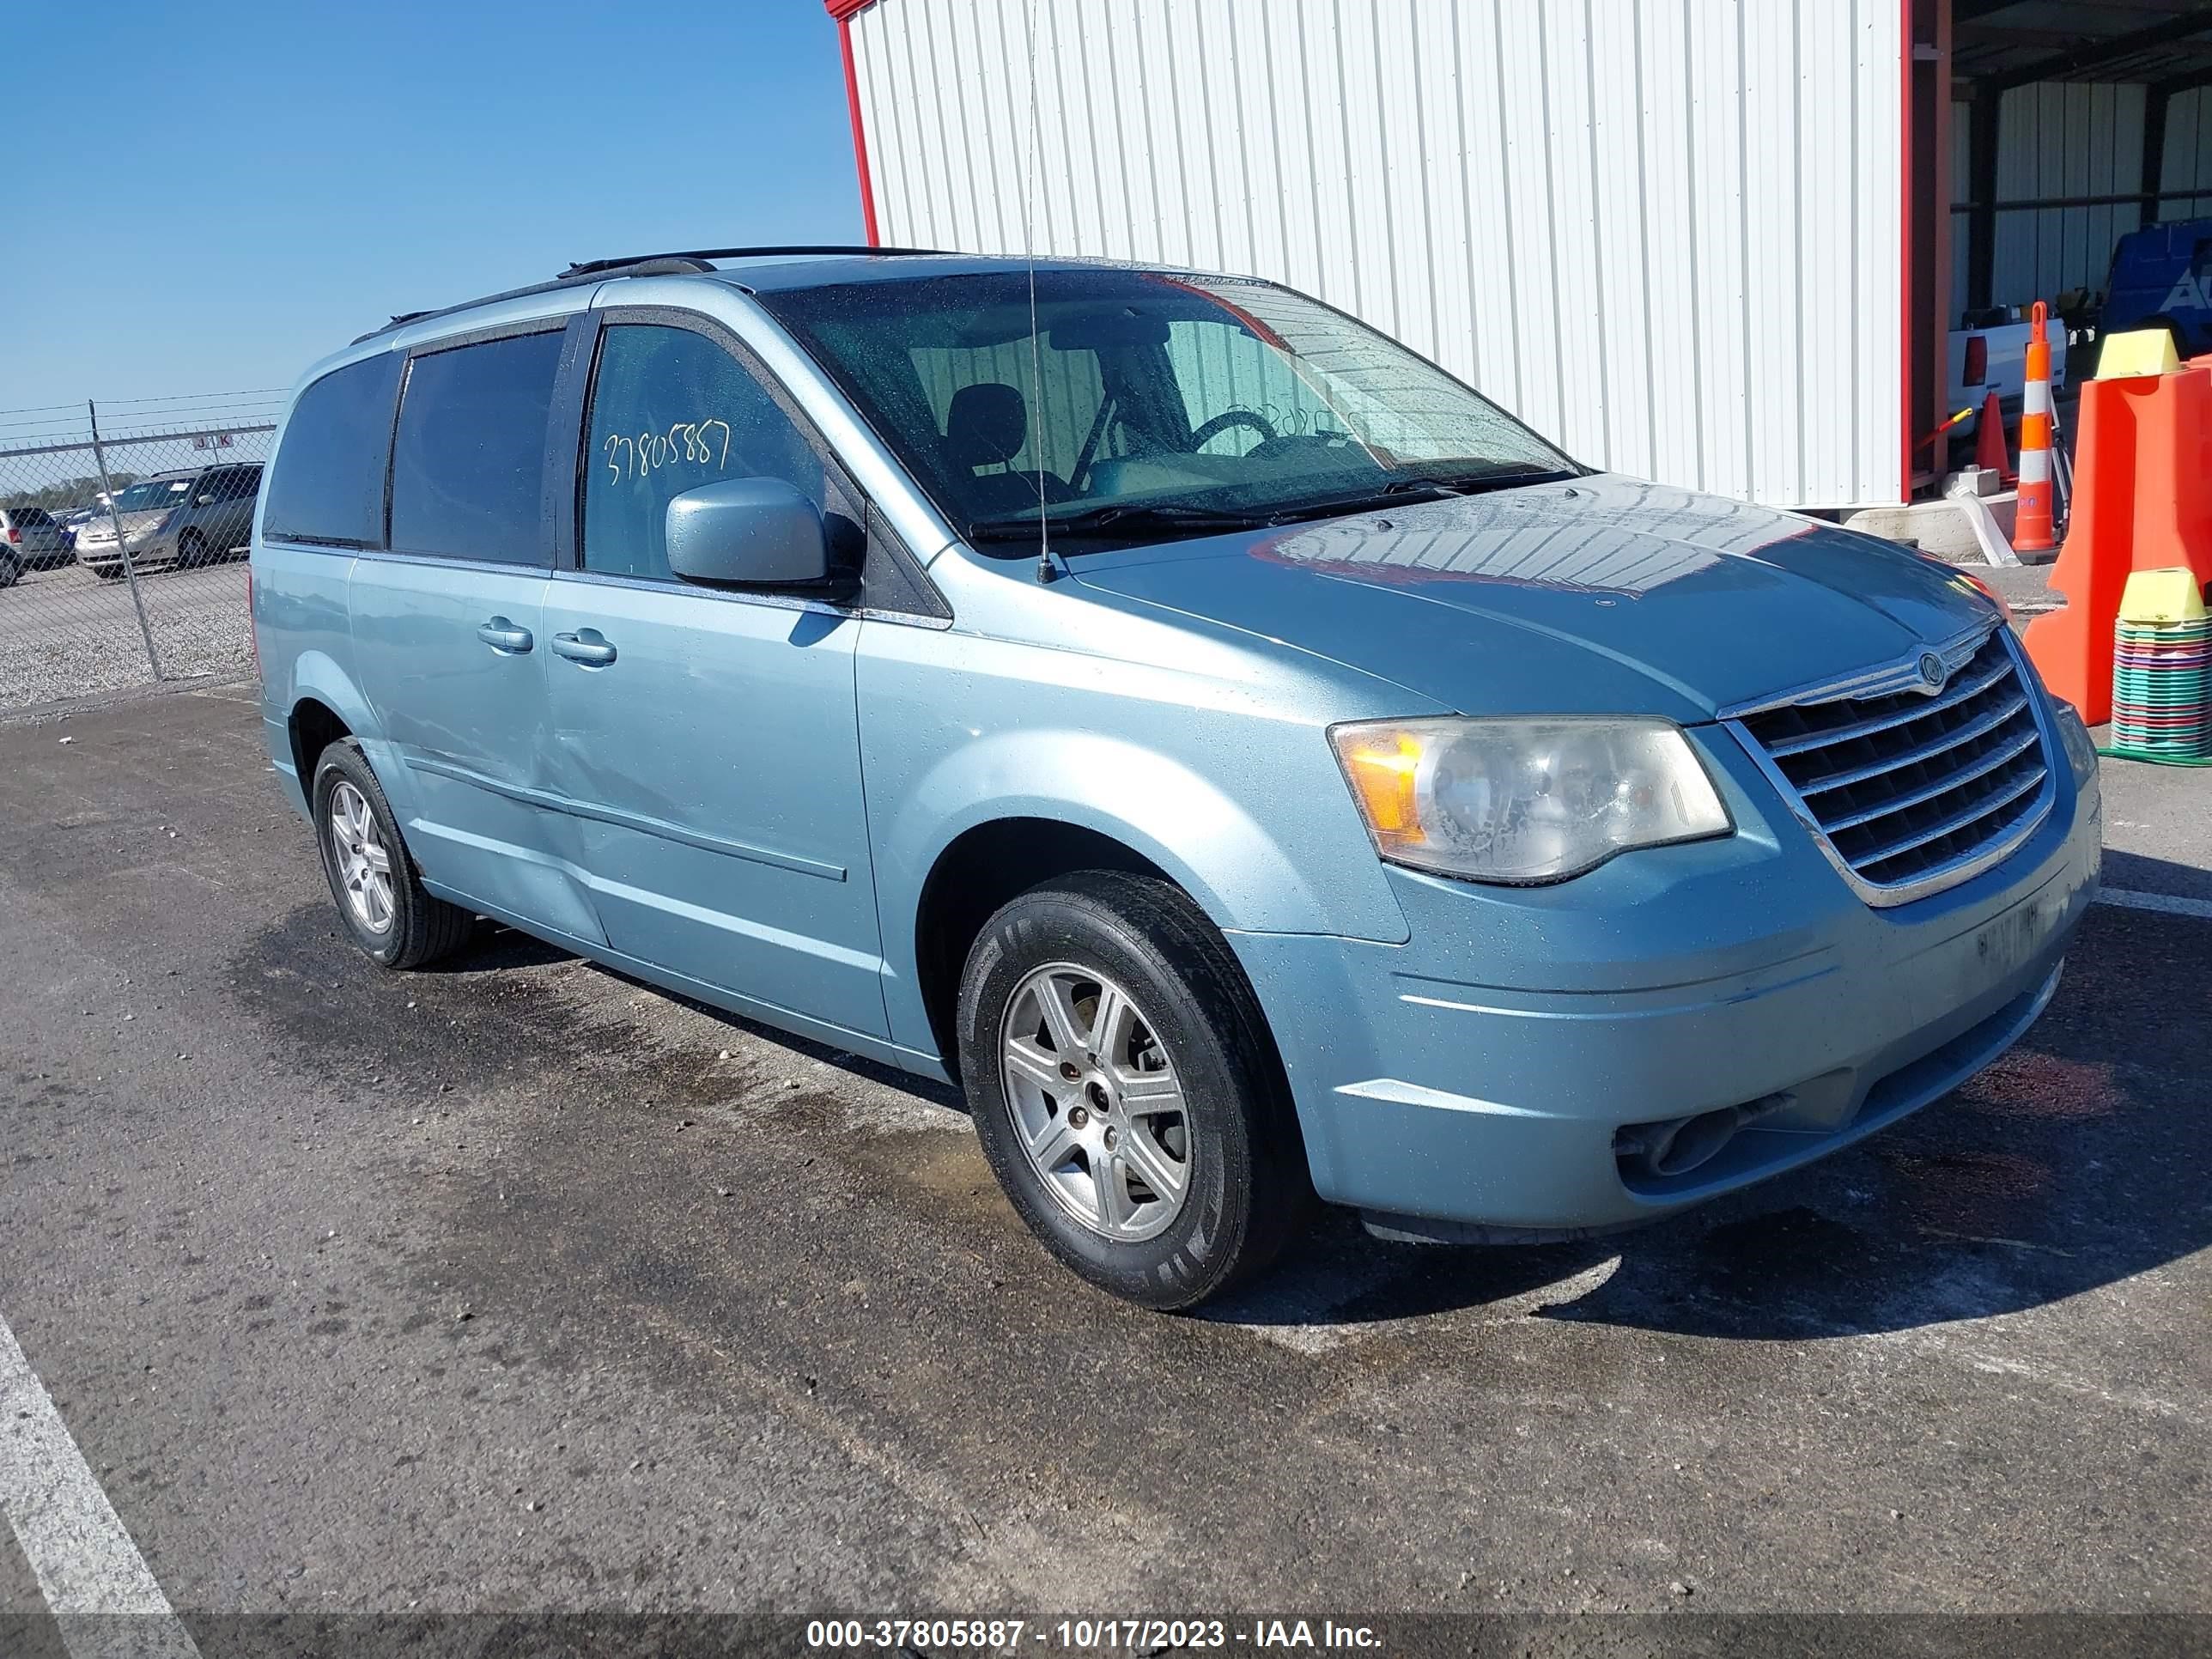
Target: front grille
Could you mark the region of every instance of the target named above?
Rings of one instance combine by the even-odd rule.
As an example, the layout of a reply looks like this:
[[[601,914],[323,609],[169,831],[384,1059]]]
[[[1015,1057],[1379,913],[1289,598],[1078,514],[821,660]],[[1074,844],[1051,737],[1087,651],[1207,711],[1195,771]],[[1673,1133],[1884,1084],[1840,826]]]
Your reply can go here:
[[[1984,858],[2021,839],[2045,807],[2045,760],[2030,684],[2021,676],[2002,626],[1983,641],[1936,695],[1912,690],[1799,703],[1741,716],[1735,724],[1797,796],[1839,862],[1858,878],[1872,902],[1897,902],[1966,878]]]

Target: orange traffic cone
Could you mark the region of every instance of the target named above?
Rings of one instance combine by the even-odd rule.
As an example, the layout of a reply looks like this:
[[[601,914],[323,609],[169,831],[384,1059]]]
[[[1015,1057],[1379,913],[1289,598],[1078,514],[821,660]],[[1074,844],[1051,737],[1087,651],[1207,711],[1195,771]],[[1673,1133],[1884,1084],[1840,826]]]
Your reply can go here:
[[[1976,465],[1984,470],[1995,471],[2005,483],[2014,483],[2015,476],[2008,453],[2003,422],[1998,393],[1993,389],[1986,396],[1977,431]]]
[[[2052,507],[2050,350],[2045,331],[2047,307],[2038,301],[2031,312],[2031,335],[2026,355],[2024,396],[2021,432],[2018,496],[2013,544],[2016,552],[2049,552],[2057,547]]]

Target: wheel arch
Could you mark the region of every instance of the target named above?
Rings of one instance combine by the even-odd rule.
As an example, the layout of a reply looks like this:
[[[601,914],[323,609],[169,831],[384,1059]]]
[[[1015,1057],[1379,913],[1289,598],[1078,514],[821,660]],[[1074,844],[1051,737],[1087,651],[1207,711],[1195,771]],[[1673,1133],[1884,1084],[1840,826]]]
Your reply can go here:
[[[295,778],[304,797],[312,790],[314,761],[329,742],[349,737],[362,742],[380,782],[390,794],[393,783],[388,767],[377,763],[375,716],[357,686],[336,660],[322,651],[304,651],[291,665],[289,687],[273,672],[269,684],[282,688],[281,696],[271,698],[264,713],[273,722],[282,714]]]
[[[921,884],[915,911],[913,938],[916,980],[931,1036],[948,1073],[957,1076],[957,1007],[961,981],[969,949],[992,915],[1018,895],[1060,878],[1089,870],[1117,870],[1162,879],[1205,907],[1175,875],[1127,842],[1093,828],[1057,818],[1012,815],[969,825],[942,848]]]
[[[311,789],[316,760],[331,744],[353,736],[351,729],[337,710],[314,695],[301,696],[293,706],[287,723],[295,772],[305,792]]]
[[[1336,934],[1398,943],[1407,936],[1405,918],[1373,858],[1348,800],[1315,807],[1248,800],[1189,761],[1116,734],[1060,726],[1004,730],[952,746],[871,799],[872,841],[887,966],[885,997],[894,1037],[919,1050],[932,1042],[949,1071],[955,1059],[945,1045],[943,964],[953,959],[953,986],[974,932],[946,940],[943,903],[948,872],[975,871],[975,879],[1000,896],[975,921],[1024,888],[1079,867],[1120,868],[1156,874],[1180,890],[1220,931]],[[972,858],[977,849],[1013,849],[1001,863]],[[1018,887],[1007,887],[1007,869],[1029,878]]]

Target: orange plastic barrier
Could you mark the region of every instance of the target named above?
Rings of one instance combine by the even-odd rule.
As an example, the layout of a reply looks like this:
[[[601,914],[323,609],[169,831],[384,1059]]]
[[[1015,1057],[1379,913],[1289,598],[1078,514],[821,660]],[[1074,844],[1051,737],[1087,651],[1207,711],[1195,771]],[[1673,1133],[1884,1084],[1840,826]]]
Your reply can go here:
[[[2187,566],[2200,585],[2212,580],[2212,357],[2165,375],[2086,381],[2080,398],[2072,508],[2064,544],[2052,568],[2051,585],[2067,597],[2065,608],[2033,618],[2024,636],[2027,647],[2051,691],[2074,705],[2088,724],[2111,720],[2115,625],[2126,580],[2134,570]]]

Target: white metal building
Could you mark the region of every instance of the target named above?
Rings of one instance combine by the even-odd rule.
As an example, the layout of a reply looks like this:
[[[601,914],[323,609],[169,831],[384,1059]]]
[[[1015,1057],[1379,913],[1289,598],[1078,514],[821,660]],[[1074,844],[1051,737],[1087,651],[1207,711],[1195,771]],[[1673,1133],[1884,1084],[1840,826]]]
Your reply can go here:
[[[841,28],[869,238],[890,245],[1124,257],[1272,276],[1342,307],[1437,359],[1587,461],[1668,483],[1778,505],[1843,507],[1905,499],[1929,457],[1916,441],[1942,416],[1944,336],[1966,307],[2022,301],[2101,279],[2113,236],[2162,191],[2212,187],[2212,112],[2177,53],[2212,13],[2172,0],[826,0]]]

